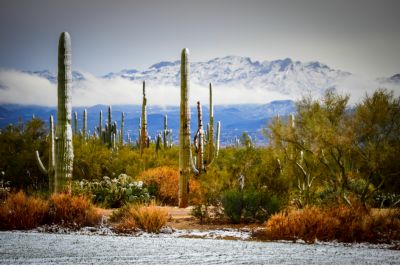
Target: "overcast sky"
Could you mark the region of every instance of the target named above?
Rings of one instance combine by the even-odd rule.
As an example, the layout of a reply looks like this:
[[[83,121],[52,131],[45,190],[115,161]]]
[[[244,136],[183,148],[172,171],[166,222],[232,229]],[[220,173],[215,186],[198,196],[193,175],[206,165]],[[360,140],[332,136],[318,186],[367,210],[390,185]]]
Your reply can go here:
[[[372,77],[390,76],[400,72],[400,0],[291,0],[263,1],[241,0],[204,0],[200,1],[180,0],[145,0],[141,1],[113,0],[67,0],[0,0],[0,67],[22,70],[39,70],[48,69],[56,73],[57,48],[59,33],[66,30],[72,35],[73,69],[89,72],[98,75],[127,68],[144,69],[162,60],[178,60],[182,47],[188,47],[191,52],[191,61],[197,61],[230,55],[248,56],[255,60],[271,60],[289,57],[293,59],[303,61],[318,60],[334,68]]]

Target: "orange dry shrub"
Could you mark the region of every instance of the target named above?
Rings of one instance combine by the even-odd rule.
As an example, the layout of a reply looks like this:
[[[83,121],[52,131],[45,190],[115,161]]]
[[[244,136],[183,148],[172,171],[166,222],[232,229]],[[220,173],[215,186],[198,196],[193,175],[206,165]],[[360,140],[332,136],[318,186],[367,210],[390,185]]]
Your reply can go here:
[[[36,197],[29,197],[22,191],[9,195],[6,199],[0,206],[0,229],[9,230],[19,229],[21,230],[34,228],[40,225],[43,221],[45,217],[48,212],[49,208],[47,201]]]
[[[165,209],[158,207],[153,204],[147,206],[143,206],[136,204],[130,205],[121,212],[125,213],[121,216],[121,221],[116,225],[116,229],[121,232],[130,232],[138,230],[136,229],[141,229],[147,232],[158,233],[162,227],[166,224],[168,217],[168,213]]]
[[[73,196],[69,194],[60,193],[62,194],[53,194],[50,199],[50,211],[52,222],[57,224],[61,224],[68,227],[77,228],[84,226],[91,226],[96,225],[100,222],[101,216],[93,206],[90,201],[86,198],[82,196]]]
[[[264,230],[255,234],[255,237],[271,240],[294,240],[301,239],[311,244],[317,240],[325,241],[336,240],[343,242],[372,242],[376,243],[387,242],[394,240],[400,240],[400,213],[397,209],[384,213],[380,212],[375,214],[367,211],[360,206],[356,205],[352,207],[344,206],[340,206],[328,208],[319,208],[311,206],[307,207],[302,210],[290,210],[273,215],[268,221]]]
[[[157,200],[164,204],[178,206],[179,175],[179,171],[177,169],[165,166],[147,170],[141,173],[138,179],[144,182],[145,185],[147,185],[151,194],[155,194]],[[189,182],[189,200],[192,205],[199,204],[201,197],[200,190],[200,186],[197,180],[191,178]]]

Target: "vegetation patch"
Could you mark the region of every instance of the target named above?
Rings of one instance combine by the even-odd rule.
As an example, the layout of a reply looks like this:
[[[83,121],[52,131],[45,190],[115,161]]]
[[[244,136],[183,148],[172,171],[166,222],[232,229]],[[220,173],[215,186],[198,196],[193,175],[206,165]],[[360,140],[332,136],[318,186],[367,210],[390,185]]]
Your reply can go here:
[[[273,215],[267,222],[263,230],[254,233],[254,237],[259,239],[274,240],[291,240],[295,241],[299,239],[303,240],[308,243],[313,243],[317,240],[323,241],[358,242],[385,243],[389,243],[394,240],[400,240],[400,212],[398,209],[382,210],[372,210],[368,211],[360,206],[352,207],[342,205],[336,207],[324,208],[309,206],[299,210],[292,209]]]

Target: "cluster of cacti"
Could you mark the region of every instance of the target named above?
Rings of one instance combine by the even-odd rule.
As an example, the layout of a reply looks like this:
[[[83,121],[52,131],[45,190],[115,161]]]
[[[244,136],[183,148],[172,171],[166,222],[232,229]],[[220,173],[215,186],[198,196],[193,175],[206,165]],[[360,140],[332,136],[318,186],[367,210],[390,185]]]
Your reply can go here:
[[[73,163],[72,131],[71,124],[71,86],[72,82],[71,61],[71,41],[70,36],[67,32],[63,32],[60,36],[58,50],[58,95],[57,124],[55,134],[53,137],[53,121],[50,117],[50,133],[49,168],[46,170],[40,159],[38,152],[36,150],[37,160],[42,171],[43,171],[49,175],[50,191],[53,192],[62,192],[72,179]]]
[[[197,158],[196,156],[197,167],[200,174],[208,166],[209,166],[218,155],[219,151],[220,126],[220,122],[217,123],[217,130],[214,144],[214,119],[212,99],[212,84],[210,83],[209,91],[210,93],[210,102],[209,113],[210,111],[209,119],[209,123],[207,126],[207,131],[205,134],[203,130],[202,117],[202,110],[200,102],[197,103],[198,117],[198,129],[196,134],[194,138],[194,142]],[[206,151],[204,153],[204,147]]]

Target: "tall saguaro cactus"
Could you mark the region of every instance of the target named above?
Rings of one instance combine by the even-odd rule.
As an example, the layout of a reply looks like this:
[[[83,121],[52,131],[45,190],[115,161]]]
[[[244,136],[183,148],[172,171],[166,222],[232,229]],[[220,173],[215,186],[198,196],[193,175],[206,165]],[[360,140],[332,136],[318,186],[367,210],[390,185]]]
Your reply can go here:
[[[87,138],[88,135],[87,130],[87,111],[88,110],[84,109],[83,114],[83,125],[82,130],[83,134],[82,132],[83,141],[85,142]]]
[[[103,117],[102,119],[103,115],[102,117],[102,109],[99,113],[99,125],[97,131],[98,129],[98,134],[101,139],[102,135],[102,130],[103,132],[102,125]]]
[[[56,140],[55,149],[56,160],[55,161],[55,191],[58,192],[63,191],[65,186],[72,180],[73,162],[73,149],[72,140],[71,117],[71,87],[72,83],[71,60],[71,40],[70,36],[67,32],[63,32],[60,37],[58,53],[58,100],[57,123],[55,135]]]
[[[74,112],[74,134],[77,135],[78,133],[78,125],[77,112]]]
[[[121,117],[120,135],[120,139],[119,142],[121,146],[124,144],[124,122],[125,116],[124,112],[122,112]]]
[[[204,168],[204,158],[203,160],[204,154],[204,134],[202,120],[202,109],[200,101],[197,102],[198,118],[198,130],[195,136],[194,140],[194,144],[196,149],[197,157],[197,171],[202,172]]]
[[[207,157],[206,159],[207,163],[209,163],[213,160],[214,152],[214,139],[213,141],[214,135],[214,117],[213,104],[212,99],[213,101],[212,94],[212,83],[210,83],[209,86],[209,124],[207,146],[207,154],[206,152]]]
[[[145,81],[143,81],[143,92],[142,111],[141,125],[140,144],[140,152],[142,156],[144,149],[145,148],[148,146],[148,141],[147,122],[147,101],[145,89]]]
[[[189,182],[191,171],[198,173],[196,169],[193,165],[190,144],[190,118],[189,95],[190,90],[189,79],[189,61],[188,63],[189,50],[186,48],[182,50],[181,57],[181,90],[180,113],[179,151],[179,190],[178,194],[179,202],[179,207],[183,208],[188,206],[188,200]]]

